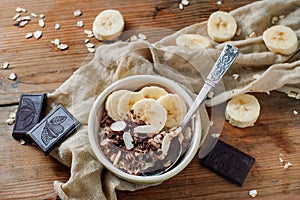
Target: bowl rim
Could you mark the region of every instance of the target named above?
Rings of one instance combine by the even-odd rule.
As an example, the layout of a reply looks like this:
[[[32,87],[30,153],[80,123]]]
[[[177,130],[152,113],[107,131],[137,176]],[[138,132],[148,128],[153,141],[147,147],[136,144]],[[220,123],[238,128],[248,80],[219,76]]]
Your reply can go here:
[[[88,119],[88,135],[90,144],[95,155],[99,162],[103,164],[106,168],[114,174],[123,179],[128,180],[132,182],[145,183],[156,183],[161,182],[170,178],[176,175],[184,169],[191,161],[195,156],[199,148],[201,137],[201,124],[199,112],[196,113],[195,120],[196,121],[194,130],[198,132],[193,134],[192,142],[184,157],[182,159],[173,169],[159,175],[149,176],[142,176],[132,175],[125,172],[112,165],[112,164],[101,151],[97,139],[97,134],[94,130],[94,123],[99,120],[96,111],[99,104],[103,104],[108,95],[112,92],[116,90],[120,90],[125,88],[123,84],[129,81],[141,81],[142,84],[137,87],[140,87],[146,85],[156,84],[164,86],[164,84],[166,88],[182,92],[184,95],[184,100],[189,106],[194,102],[190,96],[179,84],[172,80],[158,75],[134,75],[127,77],[123,78],[113,83],[103,90],[98,96],[92,105]]]

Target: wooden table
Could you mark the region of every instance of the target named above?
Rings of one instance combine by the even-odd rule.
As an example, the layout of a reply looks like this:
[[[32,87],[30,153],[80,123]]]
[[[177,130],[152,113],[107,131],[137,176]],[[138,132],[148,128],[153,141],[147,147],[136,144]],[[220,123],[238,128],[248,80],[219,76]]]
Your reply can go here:
[[[24,93],[31,93],[52,92],[64,82],[76,69],[93,58],[93,53],[89,53],[84,46],[85,35],[82,30],[91,29],[93,20],[99,12],[105,9],[117,9],[121,11],[126,21],[126,30],[131,30],[136,33],[144,29],[135,30],[142,27],[149,27],[148,31],[143,32],[151,42],[156,41],[169,32],[151,32],[151,27],[168,29],[175,31],[192,24],[206,20],[212,12],[218,10],[229,11],[252,2],[255,0],[244,0],[238,1],[228,0],[217,6],[217,0],[207,1],[194,1],[182,10],[178,9],[178,0],[166,1],[161,0],[157,1],[144,0],[134,1],[101,1],[97,0],[73,1],[28,0],[22,2],[14,0],[9,1],[0,0],[1,9],[0,18],[0,65],[6,61],[10,64],[8,69],[0,69],[0,168],[0,199],[57,199],[53,187],[53,180],[67,181],[70,175],[69,169],[49,156],[46,157],[32,145],[22,145],[11,137],[12,126],[8,126],[5,122],[11,112],[16,110],[20,95]],[[224,199],[249,198],[248,191],[255,188],[258,192],[257,199],[288,199],[300,197],[300,115],[293,114],[293,110],[300,111],[299,100],[289,98],[284,94],[276,92],[269,94],[256,94],[261,104],[261,114],[255,126],[243,129],[238,129],[225,122],[222,133],[221,139],[256,158],[256,161],[242,187],[237,186],[228,182],[200,165],[197,156],[181,173],[158,186],[133,192],[121,191],[117,192],[119,199]],[[28,13],[45,14],[46,28],[38,28],[37,19],[33,19],[30,23],[23,28],[15,27],[12,18],[16,13],[15,9],[19,6],[26,8]],[[68,44],[70,49],[64,51],[58,50],[50,41],[56,38],[60,38],[61,42]],[[38,29],[44,32],[42,37],[38,40],[34,38],[25,39],[25,35]],[[223,123],[224,104],[215,108],[219,111],[220,118],[214,123]],[[284,164],[278,161],[280,156],[286,161],[294,164],[288,169],[283,168]],[[16,81],[8,80],[8,75],[14,71],[18,77]],[[83,14],[79,17],[74,17],[72,12],[79,8]],[[80,20],[84,20],[84,28],[77,28],[76,23]],[[58,31],[53,27],[58,22],[62,27]],[[90,39],[97,46],[102,44],[94,38]]]

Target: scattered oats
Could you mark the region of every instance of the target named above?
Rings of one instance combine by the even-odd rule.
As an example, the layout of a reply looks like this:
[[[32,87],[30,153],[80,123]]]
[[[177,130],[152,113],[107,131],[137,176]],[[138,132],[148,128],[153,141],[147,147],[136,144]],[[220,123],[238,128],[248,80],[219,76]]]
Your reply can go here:
[[[84,26],[84,25],[83,21],[78,21],[77,23],[77,27],[81,27],[80,28]]]
[[[272,19],[272,21],[276,22],[280,19],[276,16],[274,16]]]
[[[285,15],[281,15],[280,14],[279,19],[281,19],[285,18]]]
[[[78,17],[82,14],[80,10],[75,10],[74,12],[74,16],[77,17]]]
[[[37,18],[39,16],[37,14],[33,13],[31,13],[31,16]]]
[[[232,74],[233,79],[237,80],[240,76],[239,74]]]
[[[126,149],[129,150],[133,149],[134,145],[132,142],[133,142],[133,139],[130,133],[126,132],[124,132],[123,135],[123,140],[125,144]]]
[[[26,143],[24,139],[20,139],[20,143],[21,145],[25,145]]]
[[[270,95],[270,91],[266,91],[266,94],[269,95]]]
[[[41,28],[43,28],[45,25],[45,23],[43,19],[39,19],[38,23]]]
[[[213,133],[215,134],[211,134],[211,137],[215,138],[219,138],[221,134],[219,133]]]
[[[147,40],[147,39],[146,35],[140,33],[140,35],[139,33],[137,37],[143,40]]]
[[[262,76],[258,74],[255,74],[251,77],[256,80],[260,78]]]
[[[126,122],[122,121],[117,121],[113,123],[112,123],[110,127],[111,130],[114,131],[123,131],[127,126]]]
[[[298,111],[294,110],[293,109],[293,114],[296,115],[298,114]]]
[[[28,33],[25,35],[25,39],[28,39],[32,37],[33,35],[33,33]]]
[[[42,31],[35,31],[33,34],[36,39],[39,39],[42,35]]]
[[[16,80],[17,78],[17,77],[16,73],[11,73],[8,78],[11,80]]]
[[[9,118],[14,119],[16,118],[16,114],[17,113],[13,112],[9,114]]]
[[[22,21],[26,21],[24,20],[30,21],[31,19],[31,17],[29,16],[25,16],[21,18]]]
[[[236,36],[240,36],[240,35],[242,31],[242,29],[240,28],[238,28],[235,34]]]
[[[21,18],[17,18],[16,21],[19,22],[23,20]]]
[[[61,50],[65,50],[69,47],[68,46],[67,44],[60,44],[56,46],[58,47],[56,48],[59,48]]]
[[[185,5],[183,6],[187,6],[191,3],[187,0],[181,0],[181,4]]]
[[[291,165],[292,167],[292,163],[288,162],[284,165],[284,169],[288,169]]]
[[[249,196],[253,197],[253,198],[257,196],[258,192],[257,194],[257,190],[250,190],[248,194],[249,194]]]
[[[29,23],[29,21],[21,21],[19,24],[20,27],[23,27]]]
[[[296,93],[292,91],[291,91],[287,93],[287,96],[292,98],[296,98],[297,97],[297,93]]]
[[[136,35],[133,35],[130,37],[130,41],[134,41],[138,40],[138,37]]]
[[[60,24],[56,23],[55,26],[56,31],[57,30],[60,29]]]
[[[6,120],[6,123],[9,125],[13,125],[15,123],[15,119],[10,118]]]
[[[222,1],[217,1],[217,5],[221,5],[222,3]]]
[[[88,35],[91,34],[92,34],[94,33],[90,30],[84,30],[84,33]]]
[[[85,39],[84,43],[85,41],[85,44],[89,43],[89,39]]]
[[[50,42],[53,44],[57,46],[60,45],[60,40],[57,38],[52,41]]]
[[[300,99],[300,93],[298,93],[295,98],[298,99]]]
[[[255,32],[252,32],[249,36],[249,38],[253,38],[257,36]]]
[[[213,91],[210,91],[207,97],[211,99],[214,95]]]
[[[178,6],[180,10],[183,10],[184,8],[182,3],[178,3],[180,4]]]
[[[94,37],[93,32],[92,34],[88,34],[87,37],[91,38]]]
[[[95,49],[93,48],[87,48],[90,53],[94,53],[95,51]]]
[[[20,13],[17,13],[13,18],[13,20],[15,20],[20,17]]]
[[[279,161],[282,163],[286,162],[284,160],[284,158],[283,160],[280,156],[279,158]]]
[[[26,12],[28,11],[24,8],[18,7],[16,8],[16,12],[20,13],[21,12],[27,13]]]
[[[8,62],[4,62],[3,67],[5,69],[7,69],[9,67],[9,63]]]
[[[87,43],[85,46],[88,48],[94,48],[96,46],[92,43]]]
[[[42,20],[43,18],[44,20],[45,16],[44,14],[40,14],[39,16]]]

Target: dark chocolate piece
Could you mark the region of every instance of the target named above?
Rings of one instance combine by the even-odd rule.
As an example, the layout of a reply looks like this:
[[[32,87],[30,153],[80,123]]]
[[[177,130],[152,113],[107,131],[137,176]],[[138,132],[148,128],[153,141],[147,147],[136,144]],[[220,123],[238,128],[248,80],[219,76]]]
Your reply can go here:
[[[19,105],[16,114],[16,118],[12,135],[15,139],[28,139],[26,133],[38,123],[39,123],[43,115],[45,105],[45,101],[47,97],[46,94],[23,94],[20,99]]]
[[[60,143],[78,128],[79,128],[80,124],[78,120],[74,118],[74,116],[66,110],[66,108],[59,104],[51,113],[32,129],[26,133],[36,145],[47,155],[54,147]]]
[[[201,164],[222,177],[240,186],[241,186],[246,178],[252,166],[255,161],[255,159],[247,154],[231,146],[220,140],[219,139],[213,150],[203,159],[202,158]]]

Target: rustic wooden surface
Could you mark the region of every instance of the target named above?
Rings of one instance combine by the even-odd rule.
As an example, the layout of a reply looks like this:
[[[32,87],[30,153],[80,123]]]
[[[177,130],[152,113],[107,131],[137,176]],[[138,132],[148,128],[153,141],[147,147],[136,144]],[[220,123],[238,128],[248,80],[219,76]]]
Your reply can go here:
[[[126,21],[126,30],[138,33],[138,29],[143,30],[149,41],[156,41],[170,32],[175,31],[194,23],[206,20],[212,12],[218,10],[229,11],[252,2],[252,0],[233,1],[235,0],[222,1],[222,5],[216,5],[217,0],[207,1],[190,1],[191,5],[182,10],[178,10],[178,1],[152,1],[148,0],[130,1],[101,1],[97,0],[75,1],[29,0],[21,2],[14,0],[0,0],[0,5],[2,9],[0,13],[0,113],[0,199],[57,199],[53,187],[53,180],[67,181],[69,177],[69,169],[50,157],[46,157],[32,145],[22,145],[11,137],[12,126],[8,126],[5,122],[11,112],[15,112],[21,93],[28,93],[52,92],[64,82],[77,69],[92,58],[93,54],[88,52],[84,46],[85,35],[82,30],[90,29],[95,16],[104,9],[117,9],[121,11]],[[256,125],[250,128],[242,129],[235,128],[225,122],[222,133],[221,139],[256,158],[256,161],[242,188],[228,182],[201,166],[197,157],[192,161],[189,166],[176,176],[158,186],[132,192],[122,191],[117,191],[118,199],[237,199],[249,198],[248,191],[255,188],[258,192],[257,199],[295,199],[300,196],[300,115],[293,114],[294,109],[300,112],[299,100],[292,99],[281,93],[271,92],[271,95],[263,94],[256,94],[261,104],[261,114]],[[29,13],[45,14],[46,28],[38,27],[37,20],[33,19],[25,28],[14,27],[13,17],[17,6],[25,7]],[[58,50],[49,42],[57,37],[64,43],[69,44],[69,49],[65,51]],[[26,40],[24,36],[28,33],[37,30],[43,30],[43,35],[41,39],[37,40],[33,38]],[[224,104],[216,107],[219,117],[214,123],[223,123]],[[280,153],[284,160],[292,162],[293,166],[285,170],[279,160]],[[7,78],[11,72],[17,73],[18,77],[17,81],[12,81]],[[73,11],[80,8],[83,15],[77,18],[73,16]],[[84,20],[85,28],[77,28],[76,24],[78,20]],[[2,64],[6,61],[10,63],[9,70],[2,69]],[[151,27],[167,29],[161,32],[151,31]],[[91,41],[98,46],[102,44],[93,37]],[[62,25],[60,30],[54,30],[55,23]],[[140,27],[148,27],[147,31]]]

